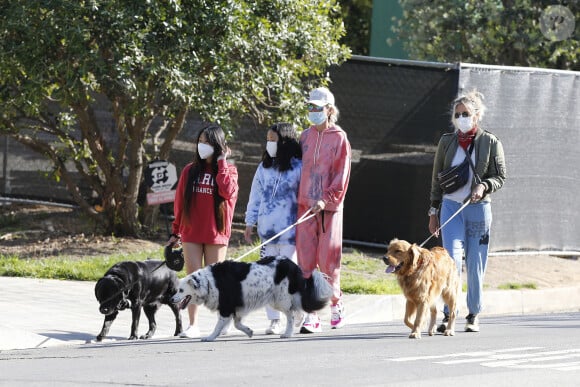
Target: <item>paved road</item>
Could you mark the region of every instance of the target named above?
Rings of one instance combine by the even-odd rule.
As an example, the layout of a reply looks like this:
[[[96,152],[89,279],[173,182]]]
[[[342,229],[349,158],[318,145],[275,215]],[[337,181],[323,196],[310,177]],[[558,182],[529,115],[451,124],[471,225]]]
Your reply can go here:
[[[8,277],[0,277],[0,351],[17,349],[76,344],[83,344],[91,341],[101,329],[103,318],[98,311],[98,304],[94,296],[94,282],[44,280]],[[486,291],[485,296],[486,310],[482,317],[504,315],[527,315],[536,313],[569,312],[580,311],[580,286],[565,288],[555,288],[542,290],[500,291]],[[394,322],[400,325],[404,312],[404,298],[400,296],[367,296],[345,295],[345,305],[349,324],[360,324]],[[157,315],[158,329],[155,338],[168,338],[173,334],[174,326],[173,316],[169,308],[164,306]],[[129,336],[131,314],[127,311],[120,314],[112,326],[110,333],[110,340],[123,340]],[[257,332],[264,332],[267,322],[264,311],[257,311],[246,318],[247,325]],[[217,316],[201,307],[200,318],[200,327],[204,335],[213,330]],[[465,294],[461,298],[458,329],[462,328],[464,322],[462,318],[466,315]],[[141,321],[139,332],[144,333],[147,329],[147,321],[143,314]],[[322,312],[322,319],[328,329],[329,309]]]
[[[238,334],[207,343],[191,340],[170,338],[131,342],[125,341],[0,352],[0,385],[15,386],[27,385],[50,386],[84,385],[97,386],[121,385],[164,386],[222,386],[226,385],[237,386],[438,386],[577,386],[580,379],[580,342],[572,338],[578,337],[580,313],[560,314],[481,318],[481,333],[458,332],[453,338],[438,335],[417,340],[408,340],[408,330],[399,322],[372,324],[352,324],[338,331],[327,330],[317,335],[300,335],[284,340],[260,334],[250,339]]]

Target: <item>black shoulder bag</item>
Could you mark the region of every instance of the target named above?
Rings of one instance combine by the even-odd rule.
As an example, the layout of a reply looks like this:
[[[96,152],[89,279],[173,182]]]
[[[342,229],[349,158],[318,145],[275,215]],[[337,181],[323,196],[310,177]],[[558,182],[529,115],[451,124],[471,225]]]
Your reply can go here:
[[[471,159],[471,155],[474,147],[474,141],[472,141],[468,151],[465,159],[462,163],[439,172],[437,176],[438,182],[442,190],[446,194],[450,194],[467,184],[469,177],[469,170],[471,167],[476,177],[475,168]]]

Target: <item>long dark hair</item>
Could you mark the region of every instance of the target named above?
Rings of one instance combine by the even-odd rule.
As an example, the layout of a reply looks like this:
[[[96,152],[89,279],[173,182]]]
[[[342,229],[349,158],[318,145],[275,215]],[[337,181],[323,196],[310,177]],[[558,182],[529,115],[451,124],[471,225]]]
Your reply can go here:
[[[262,161],[264,168],[276,167],[281,171],[285,171],[291,169],[291,160],[293,156],[298,159],[302,159],[302,152],[298,140],[296,131],[293,125],[289,123],[277,123],[268,128],[278,134],[276,158],[272,158],[266,150],[262,156]]]
[[[223,129],[219,125],[211,124],[202,129],[197,136],[195,144],[196,148],[202,134],[205,134],[207,141],[214,149],[214,151],[211,162],[212,180],[213,185],[214,211],[217,228],[220,232],[224,232],[225,228],[225,199],[219,195],[216,178],[218,171],[218,157],[226,152],[227,146]],[[190,172],[189,172],[183,198],[184,208],[182,216],[185,222],[189,223],[192,219],[189,219],[189,209],[195,199],[199,176],[206,168],[207,160],[201,159],[196,149]]]

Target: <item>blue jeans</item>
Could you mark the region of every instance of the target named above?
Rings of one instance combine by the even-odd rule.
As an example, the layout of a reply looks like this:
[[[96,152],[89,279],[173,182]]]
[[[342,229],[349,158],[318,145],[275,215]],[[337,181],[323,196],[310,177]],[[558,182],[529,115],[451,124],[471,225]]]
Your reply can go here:
[[[441,230],[443,246],[450,254],[456,264],[460,279],[462,272],[462,260],[465,252],[467,280],[467,305],[470,314],[479,314],[483,308],[482,300],[484,275],[486,270],[490,237],[490,230],[492,219],[491,206],[489,202],[470,203]],[[445,223],[463,204],[444,199],[441,207],[440,220],[441,224]],[[448,313],[447,305],[445,305],[444,313]]]

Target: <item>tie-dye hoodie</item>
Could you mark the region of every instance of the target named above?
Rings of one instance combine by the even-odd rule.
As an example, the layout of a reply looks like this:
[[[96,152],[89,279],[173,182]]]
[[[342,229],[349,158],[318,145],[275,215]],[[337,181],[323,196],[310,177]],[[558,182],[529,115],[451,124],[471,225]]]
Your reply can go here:
[[[291,169],[281,172],[275,165],[269,168],[264,168],[261,162],[258,167],[254,176],[248,201],[245,222],[247,226],[257,226],[257,232],[262,241],[267,240],[297,221],[297,195],[300,179],[302,162],[298,159],[292,157],[291,164]],[[292,228],[271,242],[279,244],[295,244],[295,229]]]
[[[301,134],[300,142],[303,153],[302,164],[303,162],[302,175],[298,198],[299,204],[310,208],[319,200],[325,201],[325,211],[338,211],[342,209],[349,181],[351,164],[351,147],[346,134],[341,128],[334,126],[319,132],[312,126]]]

